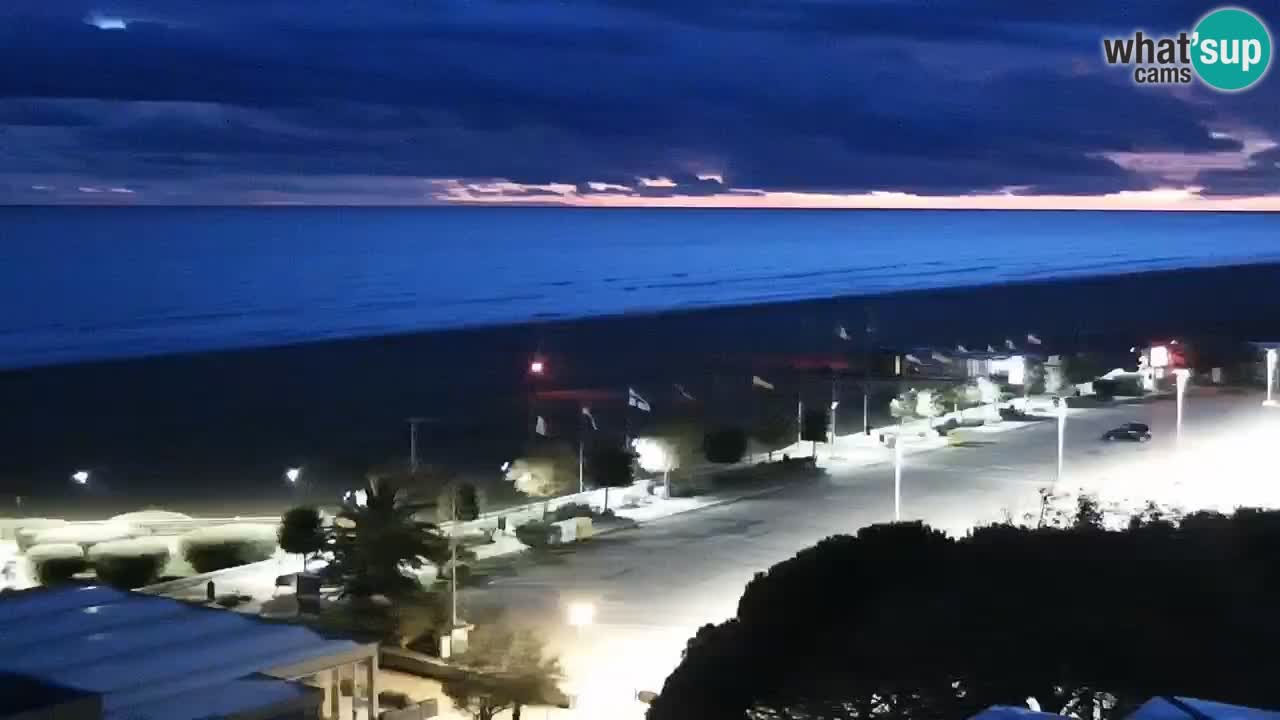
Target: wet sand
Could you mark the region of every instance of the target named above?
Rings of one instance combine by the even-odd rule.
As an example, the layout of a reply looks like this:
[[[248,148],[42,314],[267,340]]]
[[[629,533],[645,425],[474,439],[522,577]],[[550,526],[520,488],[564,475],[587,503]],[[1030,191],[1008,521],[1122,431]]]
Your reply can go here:
[[[554,435],[575,437],[578,402],[589,401],[605,431],[619,433],[625,424],[621,396],[630,384],[648,395],[658,413],[677,405],[676,382],[696,396],[731,395],[755,372],[771,372],[779,393],[823,396],[831,391],[827,379],[791,377],[769,368],[779,358],[862,353],[865,317],[873,317],[876,346],[965,345],[973,349],[1039,334],[1049,351],[1087,349],[1119,352],[1136,343],[1175,335],[1191,338],[1280,339],[1280,265],[1258,265],[895,294],[501,327],[13,371],[0,374],[0,516],[12,513],[19,494],[25,513],[96,517],[153,505],[205,515],[268,514],[299,500],[331,501],[339,488],[355,486],[371,466],[406,462],[409,444],[406,417],[421,416],[420,457],[470,476],[496,477],[498,464],[516,454],[530,433],[529,395],[540,390],[536,413],[547,416]],[[304,465],[304,487],[291,489],[281,476],[285,466]],[[544,357],[549,372],[533,386],[526,369],[534,354]],[[73,486],[68,476],[79,467],[93,470],[89,487]],[[853,388],[842,391],[842,400],[861,407]],[[632,412],[633,432],[652,418]],[[597,390],[553,400],[558,390]],[[726,418],[738,411],[731,402],[716,407]],[[841,323],[853,338],[845,344],[835,335]]]

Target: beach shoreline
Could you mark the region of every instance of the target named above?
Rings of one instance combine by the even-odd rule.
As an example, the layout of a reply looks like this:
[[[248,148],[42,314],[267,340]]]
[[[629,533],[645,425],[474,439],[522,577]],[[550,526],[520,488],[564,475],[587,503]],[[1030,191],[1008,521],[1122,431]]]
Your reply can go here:
[[[528,398],[539,391],[594,388],[601,423],[620,428],[622,406],[598,391],[605,388],[614,398],[630,385],[650,394],[661,411],[677,382],[699,396],[712,386],[709,370],[746,378],[784,359],[863,351],[867,318],[876,330],[870,341],[880,346],[984,346],[1036,333],[1050,350],[1105,350],[1169,336],[1263,340],[1280,338],[1280,316],[1265,299],[1280,286],[1280,265],[1246,265],[854,296],[701,310],[680,310],[565,321],[552,321],[48,367],[0,372],[0,394],[6,410],[0,421],[0,516],[15,508],[9,499],[22,494],[25,514],[64,509],[94,513],[158,505],[210,514],[246,514],[296,501],[330,501],[338,488],[356,486],[367,468],[408,460],[407,417],[427,417],[419,435],[422,460],[474,473],[512,456],[527,438]],[[824,392],[829,380],[784,378],[779,392]],[[281,479],[284,467],[304,465],[306,488],[291,488]],[[84,467],[94,470],[93,488],[73,488],[69,474]],[[535,354],[547,362],[548,374],[533,385],[526,368]],[[557,420],[577,413],[562,402],[544,411]],[[848,343],[835,336],[838,325],[848,329]],[[576,427],[554,434],[576,437]]]

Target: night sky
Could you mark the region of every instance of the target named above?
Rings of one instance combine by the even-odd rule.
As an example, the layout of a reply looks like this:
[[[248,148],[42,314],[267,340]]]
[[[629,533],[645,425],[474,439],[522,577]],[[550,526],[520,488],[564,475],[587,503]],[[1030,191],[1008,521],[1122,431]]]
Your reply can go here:
[[[619,205],[1254,208],[1280,210],[1280,81],[1274,71],[1246,93],[1222,94],[1202,86],[1134,86],[1128,70],[1103,64],[1102,37],[1187,30],[1215,4],[1180,0],[938,0],[259,0],[3,0],[0,9],[0,203],[333,204],[548,203]],[[1280,0],[1244,3],[1277,29]]]

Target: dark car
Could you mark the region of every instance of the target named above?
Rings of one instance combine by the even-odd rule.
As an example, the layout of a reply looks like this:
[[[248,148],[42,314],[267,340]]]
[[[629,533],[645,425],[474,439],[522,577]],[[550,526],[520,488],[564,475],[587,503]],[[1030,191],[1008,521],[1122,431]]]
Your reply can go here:
[[[1139,442],[1145,442],[1151,439],[1150,427],[1143,423],[1131,422],[1122,425],[1112,429],[1103,434],[1101,439],[1105,441],[1124,440]]]

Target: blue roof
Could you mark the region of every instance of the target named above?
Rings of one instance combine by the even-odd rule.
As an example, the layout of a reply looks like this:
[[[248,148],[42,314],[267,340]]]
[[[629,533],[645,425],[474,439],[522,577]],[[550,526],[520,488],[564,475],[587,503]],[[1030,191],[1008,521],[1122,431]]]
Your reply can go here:
[[[172,708],[189,707],[197,718],[226,713],[209,709],[214,705],[242,710],[303,697],[309,689],[256,674],[337,656],[349,656],[368,647],[350,639],[327,637],[305,626],[266,621],[251,616],[165,598],[90,586],[34,590],[0,596],[0,672],[19,674],[50,683],[101,695],[107,717],[126,711],[129,718],[177,720]]]
[[[1217,702],[1183,697],[1175,697],[1171,699],[1164,697],[1155,697],[1145,703],[1137,710],[1129,716],[1127,720],[1199,720],[1195,714],[1199,712],[1199,718],[1209,718],[1213,720],[1280,720],[1280,712],[1269,711]],[[1188,712],[1186,708],[1190,708],[1194,712]]]

